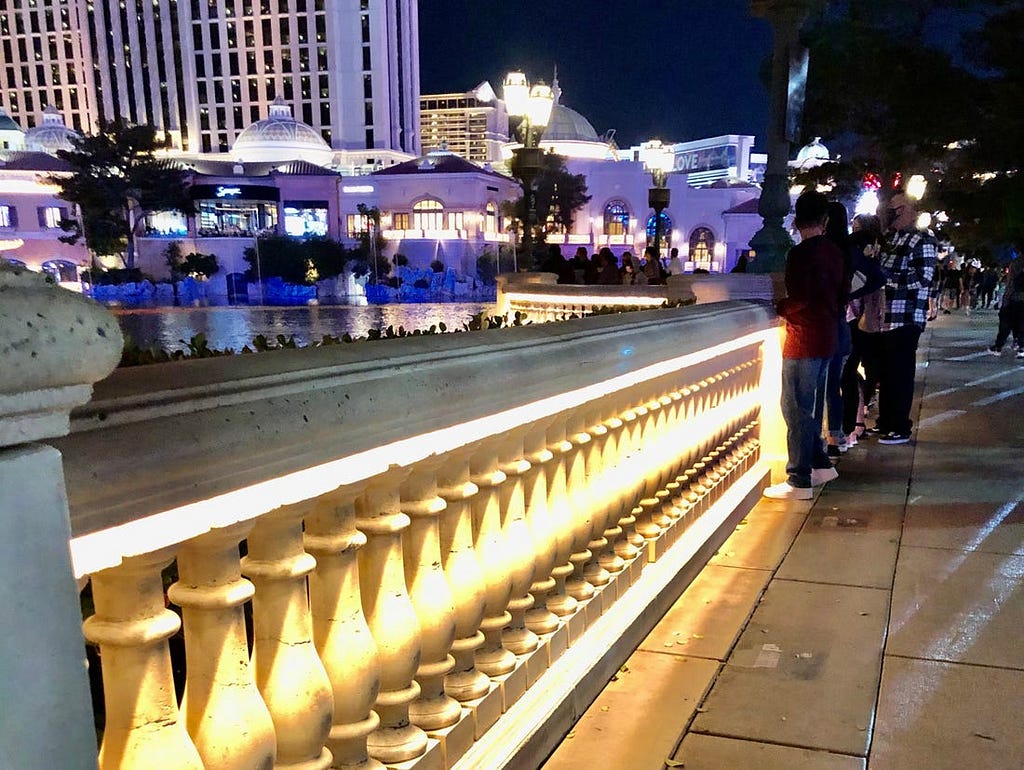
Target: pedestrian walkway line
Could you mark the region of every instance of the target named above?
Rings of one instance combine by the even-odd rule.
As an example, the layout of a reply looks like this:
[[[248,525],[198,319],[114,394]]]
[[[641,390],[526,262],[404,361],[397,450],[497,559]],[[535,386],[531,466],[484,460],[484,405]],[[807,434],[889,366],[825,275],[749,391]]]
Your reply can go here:
[[[967,414],[967,410],[949,410],[931,416],[918,422],[918,429],[933,426],[951,419]]]
[[[1017,369],[1009,369],[997,373],[966,382],[958,386],[928,393],[923,396],[921,400],[927,400],[933,398],[956,393],[963,389],[993,381],[1021,371]]]
[[[973,406],[987,406],[1012,397],[1024,394],[1024,386],[1009,390],[1001,391],[1001,392],[976,401],[971,404]]]
[[[944,361],[957,362],[968,361],[990,355],[986,350],[973,353],[954,357],[943,358]]]

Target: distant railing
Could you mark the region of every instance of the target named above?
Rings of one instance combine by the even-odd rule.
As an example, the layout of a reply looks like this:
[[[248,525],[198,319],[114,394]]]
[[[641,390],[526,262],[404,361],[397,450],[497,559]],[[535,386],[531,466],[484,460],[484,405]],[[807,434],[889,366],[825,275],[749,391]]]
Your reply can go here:
[[[679,570],[696,554],[720,541],[724,524],[765,479],[759,440],[778,367],[775,321],[758,305],[735,303],[705,309],[689,308],[586,319],[557,324],[121,369],[96,386],[94,399],[74,412],[71,435],[53,442],[63,455],[72,530],[70,547],[76,577],[89,583],[94,611],[83,624],[86,638],[99,648],[105,721],[98,761],[102,768],[405,767],[531,767],[539,763],[570,712],[556,706],[603,686],[666,591],[678,591]],[[184,692],[175,692],[169,641],[183,630]]]
[[[517,273],[498,276],[497,305],[500,314],[523,312],[530,318],[543,321],[558,320],[573,316],[586,316],[601,308],[636,309],[654,309],[670,304],[693,304],[694,295],[686,290],[681,291],[672,286],[658,285],[642,286],[558,284],[555,273]]]

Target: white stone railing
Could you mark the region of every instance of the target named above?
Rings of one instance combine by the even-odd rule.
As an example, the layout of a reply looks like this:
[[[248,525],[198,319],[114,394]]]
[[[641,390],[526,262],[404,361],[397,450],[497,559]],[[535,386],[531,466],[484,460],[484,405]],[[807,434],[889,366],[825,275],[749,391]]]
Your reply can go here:
[[[666,285],[635,286],[558,284],[554,273],[519,273],[498,275],[497,302],[499,314],[525,313],[533,322],[544,322],[591,314],[599,308],[636,309],[662,308],[667,303],[694,302],[694,295],[688,290]]]
[[[122,369],[98,385],[92,402],[74,412],[70,436],[53,442],[65,459],[74,575],[89,580],[95,612],[84,623],[85,637],[99,648],[106,713],[98,764],[103,768],[535,767],[680,590],[689,564],[703,562],[765,478],[760,439],[778,375],[778,336],[772,317],[758,305],[735,304],[600,317],[551,325]],[[169,640],[183,629],[186,676],[180,705],[174,686]],[[90,766],[78,758],[48,766]],[[165,593],[162,575],[174,576]]]

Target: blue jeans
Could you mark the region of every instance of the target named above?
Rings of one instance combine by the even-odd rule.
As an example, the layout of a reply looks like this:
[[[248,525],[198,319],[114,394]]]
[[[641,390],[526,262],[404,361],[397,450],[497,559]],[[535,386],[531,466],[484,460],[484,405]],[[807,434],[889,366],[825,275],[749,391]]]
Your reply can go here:
[[[789,483],[795,487],[810,487],[812,468],[830,468],[831,464],[824,450],[821,437],[822,417],[821,405],[825,399],[818,399],[819,393],[823,393],[829,358],[783,359],[781,408],[787,427],[787,442],[788,456],[787,471]]]

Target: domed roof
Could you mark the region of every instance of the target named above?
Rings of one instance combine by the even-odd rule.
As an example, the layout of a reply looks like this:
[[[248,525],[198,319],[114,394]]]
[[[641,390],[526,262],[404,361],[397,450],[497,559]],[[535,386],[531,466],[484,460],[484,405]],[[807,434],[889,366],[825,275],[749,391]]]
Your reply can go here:
[[[248,126],[239,135],[232,146],[232,153],[242,161],[277,161],[304,160],[321,165],[328,165],[334,152],[316,130],[304,123],[293,118],[291,109],[279,96],[270,107],[269,116]]]
[[[579,113],[561,104],[555,103],[552,108],[550,119],[541,139],[542,142],[576,141],[591,142],[598,142],[602,141],[589,121]]]
[[[80,133],[66,127],[63,116],[51,105],[44,110],[41,124],[25,132],[25,148],[30,151],[36,151],[54,155],[60,150],[71,151],[74,147],[72,140],[81,139]]]
[[[801,148],[797,155],[796,162],[799,165],[817,165],[830,160],[830,154],[828,148],[821,143],[821,137],[815,137],[813,141]]]

